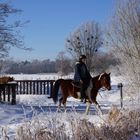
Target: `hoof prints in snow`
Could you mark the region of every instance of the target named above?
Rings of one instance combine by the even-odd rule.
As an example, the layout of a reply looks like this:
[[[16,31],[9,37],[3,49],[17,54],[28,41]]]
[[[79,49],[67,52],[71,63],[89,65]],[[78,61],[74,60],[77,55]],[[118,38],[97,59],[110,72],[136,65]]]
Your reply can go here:
[[[34,116],[38,115],[42,113],[56,113],[57,111],[57,106],[27,106],[23,105],[22,108],[24,109],[22,109],[25,116],[25,118],[32,118]],[[86,106],[74,106],[76,107],[71,106],[67,106],[66,112],[68,113],[71,112],[84,113],[86,108]],[[95,115],[96,113],[96,109],[93,107],[91,107],[90,111],[90,115],[91,114]],[[64,108],[61,108],[58,113],[60,113],[65,112]],[[104,114],[107,113],[108,109],[103,109],[103,112]]]

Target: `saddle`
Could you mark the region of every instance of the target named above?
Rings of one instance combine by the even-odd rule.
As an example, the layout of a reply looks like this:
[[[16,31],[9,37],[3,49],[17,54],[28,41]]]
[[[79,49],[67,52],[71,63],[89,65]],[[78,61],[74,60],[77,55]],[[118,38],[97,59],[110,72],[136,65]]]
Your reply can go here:
[[[73,88],[74,87],[78,88],[77,89],[77,91],[80,91],[81,85],[81,83],[80,82],[76,82],[72,81]],[[88,99],[87,95],[85,98],[81,99],[81,102],[86,103]]]

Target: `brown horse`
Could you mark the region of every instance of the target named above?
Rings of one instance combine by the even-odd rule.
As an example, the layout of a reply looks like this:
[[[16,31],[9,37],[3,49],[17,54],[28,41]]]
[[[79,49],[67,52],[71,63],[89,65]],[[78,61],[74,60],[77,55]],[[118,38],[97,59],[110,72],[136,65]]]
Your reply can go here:
[[[4,77],[0,77],[0,84],[7,84],[9,82],[14,81],[14,78],[9,76],[2,76]]]
[[[88,114],[91,102],[92,104],[93,102],[96,106],[98,110],[101,114],[101,110],[99,105],[97,101],[96,100],[97,95],[100,88],[105,88],[109,90],[111,90],[110,77],[110,72],[109,74],[105,73],[103,73],[95,77],[93,77],[90,81],[90,83],[86,91],[87,101],[88,99],[87,103],[86,112],[84,113]],[[66,102],[68,97],[71,96],[75,98],[79,99],[81,98],[80,94],[79,90],[80,92],[80,87],[76,86],[73,84],[73,80],[69,79],[57,79],[53,87],[53,91],[52,96],[54,102],[57,103],[58,99],[58,94],[59,86],[61,89],[61,98],[59,99],[59,103],[58,110],[61,106],[61,104],[62,102],[66,110]]]
[[[14,78],[9,76],[2,76],[4,77],[0,77],[0,85],[5,84],[7,84],[9,82],[14,81]],[[1,100],[1,96],[2,92],[4,92],[5,87],[4,86],[0,86],[0,102]]]

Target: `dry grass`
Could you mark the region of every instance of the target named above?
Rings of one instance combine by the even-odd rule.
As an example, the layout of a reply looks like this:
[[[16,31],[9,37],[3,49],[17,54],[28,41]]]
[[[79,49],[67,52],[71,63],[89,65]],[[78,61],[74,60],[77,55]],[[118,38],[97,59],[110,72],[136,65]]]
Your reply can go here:
[[[58,116],[53,116],[53,114],[51,118],[46,118],[41,120],[38,118],[35,119],[30,122],[27,122],[17,129],[16,140],[127,140],[129,139],[136,133],[140,134],[140,110],[126,110],[120,111],[114,106],[112,106],[112,107],[108,113],[105,121],[100,127],[87,119],[86,117],[82,117],[80,115],[75,118],[74,115],[68,113],[64,115],[65,114],[58,114]]]

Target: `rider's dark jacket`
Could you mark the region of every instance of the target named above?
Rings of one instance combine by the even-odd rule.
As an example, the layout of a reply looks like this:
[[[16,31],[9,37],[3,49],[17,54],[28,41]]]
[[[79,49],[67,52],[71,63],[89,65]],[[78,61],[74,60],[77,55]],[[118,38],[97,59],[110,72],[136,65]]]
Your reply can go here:
[[[91,76],[89,72],[85,63],[81,62],[76,62],[75,69],[74,82],[79,82],[81,80],[84,82],[89,81],[91,78]]]

